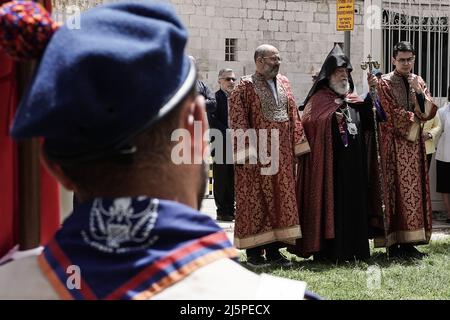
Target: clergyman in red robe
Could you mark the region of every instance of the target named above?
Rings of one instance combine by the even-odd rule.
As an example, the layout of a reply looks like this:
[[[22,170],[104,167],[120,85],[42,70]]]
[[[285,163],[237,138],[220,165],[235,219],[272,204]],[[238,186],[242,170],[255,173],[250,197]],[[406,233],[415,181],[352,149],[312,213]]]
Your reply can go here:
[[[290,264],[279,252],[280,243],[291,243],[302,235],[297,214],[296,185],[296,165],[300,156],[309,151],[309,146],[302,127],[294,97],[288,79],[278,73],[280,65],[280,55],[278,50],[270,45],[262,45],[256,49],[255,55],[256,73],[243,77],[231,95],[229,105],[230,126],[235,132],[236,137],[241,137],[240,133],[253,133],[257,145],[250,142],[245,145],[235,144],[235,172],[236,214],[234,244],[237,248],[246,249],[248,264],[255,267],[274,263],[286,266]],[[267,152],[273,157],[275,152],[279,154],[269,165],[261,156]],[[276,166],[274,173],[265,172],[272,165]],[[273,140],[273,132],[278,133],[278,139]],[[251,159],[255,160],[252,165]]]
[[[413,245],[428,243],[431,237],[432,225],[432,212],[429,185],[428,168],[421,124],[434,117],[437,110],[425,83],[421,77],[411,73],[415,59],[413,46],[408,42],[400,42],[394,47],[392,62],[395,67],[395,71],[382,76],[378,90],[381,103],[387,115],[387,121],[380,126],[381,135],[380,146],[382,166],[384,181],[384,200],[386,207],[385,215],[386,237],[379,237],[375,239],[375,247],[385,246],[389,249],[389,254],[393,256],[408,256],[419,257],[423,255]]]

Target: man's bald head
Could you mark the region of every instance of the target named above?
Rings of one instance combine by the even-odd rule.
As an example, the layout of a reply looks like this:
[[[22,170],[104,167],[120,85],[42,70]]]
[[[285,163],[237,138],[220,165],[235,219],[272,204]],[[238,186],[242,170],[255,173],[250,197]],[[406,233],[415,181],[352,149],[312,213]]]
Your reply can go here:
[[[264,57],[271,54],[273,52],[278,50],[277,48],[271,45],[267,44],[264,44],[257,47],[254,54],[254,61],[256,62],[259,57]]]
[[[279,71],[281,60],[280,54],[277,48],[271,45],[267,44],[263,44],[256,48],[254,57],[255,61],[256,69],[257,73],[261,74],[267,80],[272,79],[276,77]]]

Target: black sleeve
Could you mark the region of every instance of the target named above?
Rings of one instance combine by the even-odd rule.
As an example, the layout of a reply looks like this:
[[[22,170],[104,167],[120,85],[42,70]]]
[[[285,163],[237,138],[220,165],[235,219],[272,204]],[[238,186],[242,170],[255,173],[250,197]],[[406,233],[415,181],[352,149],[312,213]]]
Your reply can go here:
[[[425,111],[425,97],[422,92],[421,94],[420,92],[420,94],[416,93],[416,97],[420,108],[420,110],[423,114]]]
[[[222,109],[227,107],[227,97],[223,96],[224,95],[220,93],[221,91],[220,90],[215,93],[216,104],[216,108],[215,112],[211,113],[211,117],[214,118],[214,126],[218,129],[222,131],[225,131],[228,127],[228,119],[222,119],[224,114],[226,113]]]
[[[360,114],[361,126],[365,131],[373,131],[374,126],[373,113],[372,107],[373,107],[371,95],[369,94],[368,93],[364,100],[364,102],[358,109]]]
[[[218,129],[222,131],[225,131],[228,127],[228,123],[229,122],[225,123],[218,117],[216,117],[215,120],[216,121],[215,124],[217,128]]]
[[[216,100],[215,96],[209,88],[202,82],[201,83],[201,87],[199,91],[200,94],[204,96],[205,100],[206,107],[206,111],[209,113],[212,113],[216,111]]]
[[[359,109],[363,130],[368,130],[373,131],[374,127],[373,106],[375,103],[376,113],[376,119],[377,123],[386,121],[387,116],[378,97],[374,104],[372,101],[372,96],[368,93],[364,100],[364,102],[359,108]]]

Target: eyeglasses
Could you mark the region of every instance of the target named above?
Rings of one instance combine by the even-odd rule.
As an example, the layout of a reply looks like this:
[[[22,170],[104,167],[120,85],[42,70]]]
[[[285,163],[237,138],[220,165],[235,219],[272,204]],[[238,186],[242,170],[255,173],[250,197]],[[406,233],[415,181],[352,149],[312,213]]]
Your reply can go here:
[[[221,78],[219,79],[223,79],[227,81],[236,81],[236,78],[232,77],[224,77],[226,78]]]
[[[266,57],[261,57],[264,59],[269,59],[273,62],[278,62],[276,61],[281,62],[282,60],[283,59],[279,56],[275,55],[274,56]]]
[[[414,57],[406,58],[397,59],[395,60],[404,65],[406,64],[410,64],[414,62],[415,61],[415,57],[413,56]]]

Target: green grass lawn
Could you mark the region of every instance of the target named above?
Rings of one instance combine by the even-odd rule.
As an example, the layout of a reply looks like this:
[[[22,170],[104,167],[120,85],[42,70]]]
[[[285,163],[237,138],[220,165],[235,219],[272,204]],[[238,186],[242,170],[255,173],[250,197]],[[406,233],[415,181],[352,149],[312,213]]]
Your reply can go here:
[[[450,299],[450,237],[446,239],[431,241],[429,245],[417,247],[423,252],[428,254],[425,258],[418,260],[405,260],[395,259],[387,260],[383,249],[372,249],[372,257],[366,262],[357,261],[338,264],[326,264],[312,261],[312,259],[305,260],[286,253],[295,262],[293,268],[285,269],[268,267],[257,271],[288,278],[306,281],[308,289],[327,299],[382,299],[386,300],[409,299]]]

